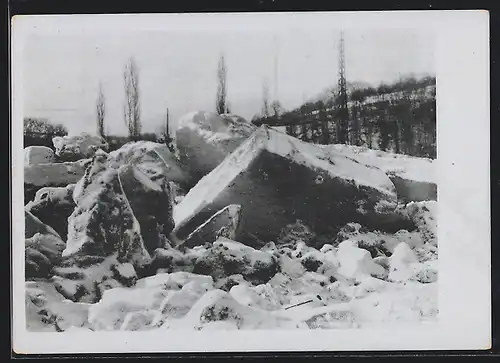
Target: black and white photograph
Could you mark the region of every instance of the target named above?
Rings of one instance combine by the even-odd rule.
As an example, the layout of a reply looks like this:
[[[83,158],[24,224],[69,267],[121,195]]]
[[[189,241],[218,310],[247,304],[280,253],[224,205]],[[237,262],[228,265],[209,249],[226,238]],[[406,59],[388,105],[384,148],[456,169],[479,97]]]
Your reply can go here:
[[[462,191],[450,196],[450,188],[458,188],[457,172],[446,172],[454,130],[446,110],[455,91],[443,77],[454,77],[453,71],[439,59],[444,43],[431,15],[427,27],[424,14],[155,14],[156,15],[28,16],[12,20],[14,38],[16,27],[25,29],[12,51],[15,58],[13,134],[18,131],[16,166],[24,165],[16,183],[18,219],[24,219],[13,242],[20,329],[41,339],[82,334],[90,339],[103,331],[109,344],[123,333],[135,334],[129,338],[166,342],[169,337],[196,340],[204,331],[215,340],[238,333],[268,333],[266,340],[291,333],[345,334],[358,342],[350,344],[363,350],[359,337],[364,330],[392,332],[385,347],[410,328],[429,337],[451,316],[445,314],[450,298],[442,295],[458,272],[448,265],[470,258],[469,268],[481,274],[489,252],[478,247],[477,257],[447,229],[466,225],[449,221],[457,207],[447,203],[458,195],[479,193],[462,185]],[[489,143],[489,136],[479,115],[476,131],[457,130],[455,149],[468,132],[488,136],[488,141],[477,138],[472,142]],[[471,278],[461,288],[473,291],[482,285]],[[489,246],[489,241],[476,232],[477,246]],[[472,12],[479,35],[483,18]],[[458,245],[462,258],[450,252],[450,244]],[[172,346],[161,346],[154,349],[176,349]]]

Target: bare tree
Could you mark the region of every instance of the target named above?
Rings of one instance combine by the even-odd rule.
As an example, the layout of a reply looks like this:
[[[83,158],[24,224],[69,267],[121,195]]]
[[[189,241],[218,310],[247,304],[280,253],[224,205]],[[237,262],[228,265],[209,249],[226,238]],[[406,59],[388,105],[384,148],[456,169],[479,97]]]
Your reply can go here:
[[[164,144],[166,144],[170,151],[175,152],[175,148],[173,144],[173,139],[171,136],[170,129],[170,125],[169,108],[166,108],[166,113],[164,129],[161,135],[161,139]]]
[[[273,116],[277,118],[280,117],[281,114],[283,109],[282,108],[281,103],[277,100],[276,100],[272,102],[270,107],[271,107],[273,114]]]
[[[228,109],[226,104],[227,88],[226,81],[227,71],[225,63],[224,55],[221,55],[218,66],[218,70],[217,74],[218,80],[218,85],[216,101],[216,113],[221,114],[227,113]]]
[[[137,65],[132,57],[131,57],[125,67],[124,76],[125,96],[124,117],[125,123],[128,129],[129,135],[132,138],[139,136],[141,132],[140,110],[139,87],[139,77]]]
[[[356,87],[352,90],[350,99],[352,104],[351,107],[351,117],[349,131],[349,137],[351,145],[360,146],[361,142],[361,136],[363,124],[362,125],[363,120],[362,117],[364,97],[361,89]]]
[[[105,129],[104,121],[105,115],[105,100],[102,88],[102,84],[100,82],[99,84],[99,91],[96,103],[97,125],[97,131],[99,136],[104,137],[105,135],[104,129]]]
[[[264,82],[262,92],[262,103],[263,101],[262,108],[262,117],[264,117],[266,118],[270,116],[269,94],[269,88],[267,82]]]

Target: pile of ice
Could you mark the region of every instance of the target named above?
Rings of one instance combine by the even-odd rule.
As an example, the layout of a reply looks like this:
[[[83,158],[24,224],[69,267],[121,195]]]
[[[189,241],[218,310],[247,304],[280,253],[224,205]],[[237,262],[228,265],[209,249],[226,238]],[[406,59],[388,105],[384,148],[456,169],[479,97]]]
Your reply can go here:
[[[28,329],[36,331],[179,329],[302,329],[363,327],[387,322],[402,323],[435,320],[437,313],[437,203],[432,194],[434,163],[423,160],[342,146],[318,147],[264,126],[258,129],[237,116],[198,112],[183,117],[177,130],[179,155],[172,153],[165,145],[149,142],[129,143],[109,154],[100,147],[59,147],[76,158],[91,157],[68,163],[37,163],[49,159],[51,153],[34,149],[26,151],[25,188],[35,199],[25,206],[26,303]],[[76,141],[67,145],[88,145]],[[70,172],[76,164],[80,169]]]
[[[391,322],[404,324],[434,321],[437,317],[437,260],[435,237],[425,232],[434,229],[433,202],[420,202],[417,214],[415,204],[409,204],[405,209],[419,221],[419,229],[413,232],[401,231],[393,235],[366,230],[354,223],[347,224],[339,234],[338,239],[318,249],[308,246],[295,233],[289,238],[295,241],[295,247],[278,247],[272,242],[258,250],[225,238],[220,238],[212,244],[186,249],[183,253],[173,248],[164,268],[151,271],[151,276],[138,279],[131,264],[119,266],[115,260],[114,275],[102,280],[99,299],[91,303],[85,299],[70,301],[65,293],[71,286],[62,286],[57,278],[46,284],[27,283],[28,325],[31,330],[44,331],[62,331],[75,327],[93,330],[200,329],[273,329],[359,328]],[[112,282],[121,275],[121,279],[129,277],[129,285],[123,285]],[[91,283],[102,270],[97,270],[86,279]],[[79,269],[67,267],[66,274],[77,273]]]
[[[404,242],[398,242],[389,253],[375,257],[359,244],[363,233],[358,231],[358,239],[352,238],[339,243],[327,244],[318,250],[298,241],[295,248],[279,248],[271,243],[257,250],[237,242],[222,238],[207,246],[200,246],[180,254],[179,258],[185,257],[184,264],[176,267],[177,271],[167,272],[158,271],[154,275],[140,279],[131,287],[116,287],[104,290],[99,301],[93,304],[71,303],[55,292],[50,285],[38,287],[35,294],[30,288],[27,295],[30,311],[30,328],[40,330],[65,330],[71,326],[82,327],[92,330],[203,329],[356,328],[390,322],[407,324],[435,320],[437,316],[437,269],[435,256],[429,259],[430,254],[417,254],[416,250],[424,248],[432,249],[433,241],[420,240],[411,246]],[[68,317],[68,309],[76,312],[72,322]]]
[[[26,258],[27,278],[50,278],[55,287],[64,297],[73,301],[97,302],[105,290],[116,286],[127,286],[137,277],[135,271],[150,261],[150,254],[156,249],[169,245],[168,237],[174,226],[172,215],[174,186],[180,179],[174,157],[164,151],[166,146],[158,144],[150,145],[139,142],[127,145],[112,156],[99,149],[89,161],[81,174],[70,183],[61,180],[62,187],[43,187],[36,192],[34,200],[25,206],[27,219],[31,225],[40,225],[40,236],[26,230]],[[69,163],[39,164],[36,166],[50,168],[64,166]],[[55,236],[49,236],[43,231],[53,231]],[[57,251],[51,252],[52,245],[57,245]]]
[[[55,152],[50,148],[43,146],[29,146],[24,149],[24,176],[25,204],[32,201],[37,191],[45,187],[65,187],[70,184],[74,184],[81,179],[90,160],[97,150],[108,150],[108,145],[104,139],[98,136],[85,134],[74,136],[58,136],[53,138],[53,143]]]

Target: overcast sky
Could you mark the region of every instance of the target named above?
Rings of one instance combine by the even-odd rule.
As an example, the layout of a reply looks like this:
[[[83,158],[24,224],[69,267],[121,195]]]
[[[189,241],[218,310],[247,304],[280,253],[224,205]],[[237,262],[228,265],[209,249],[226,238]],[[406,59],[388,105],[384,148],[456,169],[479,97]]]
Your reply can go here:
[[[263,81],[268,80],[271,98],[276,95],[286,109],[292,109],[337,82],[339,28],[321,28],[259,29],[236,29],[232,31],[221,29],[184,29],[135,31],[89,32],[82,31],[69,35],[62,31],[29,35],[24,44],[23,82],[24,112],[25,117],[45,117],[56,123],[63,123],[71,133],[84,131],[95,132],[95,103],[99,82],[102,81],[106,102],[106,121],[109,133],[124,134],[126,130],[123,120],[123,70],[128,57],[133,56],[139,68],[141,112],[145,131],[154,130],[160,126],[167,106],[174,121],[187,112],[198,110],[214,111],[217,84],[216,71],[220,53],[224,54],[227,67],[228,98],[232,112],[250,119],[255,114],[260,112]],[[348,82],[362,81],[374,84],[393,81],[406,74],[434,74],[434,52],[432,34],[414,30],[346,29],[345,34],[346,70]],[[275,56],[277,60],[277,88],[274,71]]]

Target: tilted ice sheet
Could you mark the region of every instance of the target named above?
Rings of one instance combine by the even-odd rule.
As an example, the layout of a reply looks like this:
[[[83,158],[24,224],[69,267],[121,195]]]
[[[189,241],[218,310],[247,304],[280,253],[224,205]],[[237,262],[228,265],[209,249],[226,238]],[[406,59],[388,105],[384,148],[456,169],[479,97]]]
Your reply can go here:
[[[371,187],[391,197],[395,197],[395,188],[389,178],[379,169],[361,164],[335,152],[328,152],[314,145],[303,142],[295,138],[269,128],[262,126],[247,140],[241,145],[210,173],[201,179],[195,187],[188,193],[180,204],[174,208],[174,216],[175,224],[179,225],[192,215],[199,211],[208,204],[221,192],[226,188],[235,177],[248,167],[253,160],[264,150],[291,160],[298,164],[305,165],[311,168],[326,171],[334,177],[352,181],[359,185]]]

